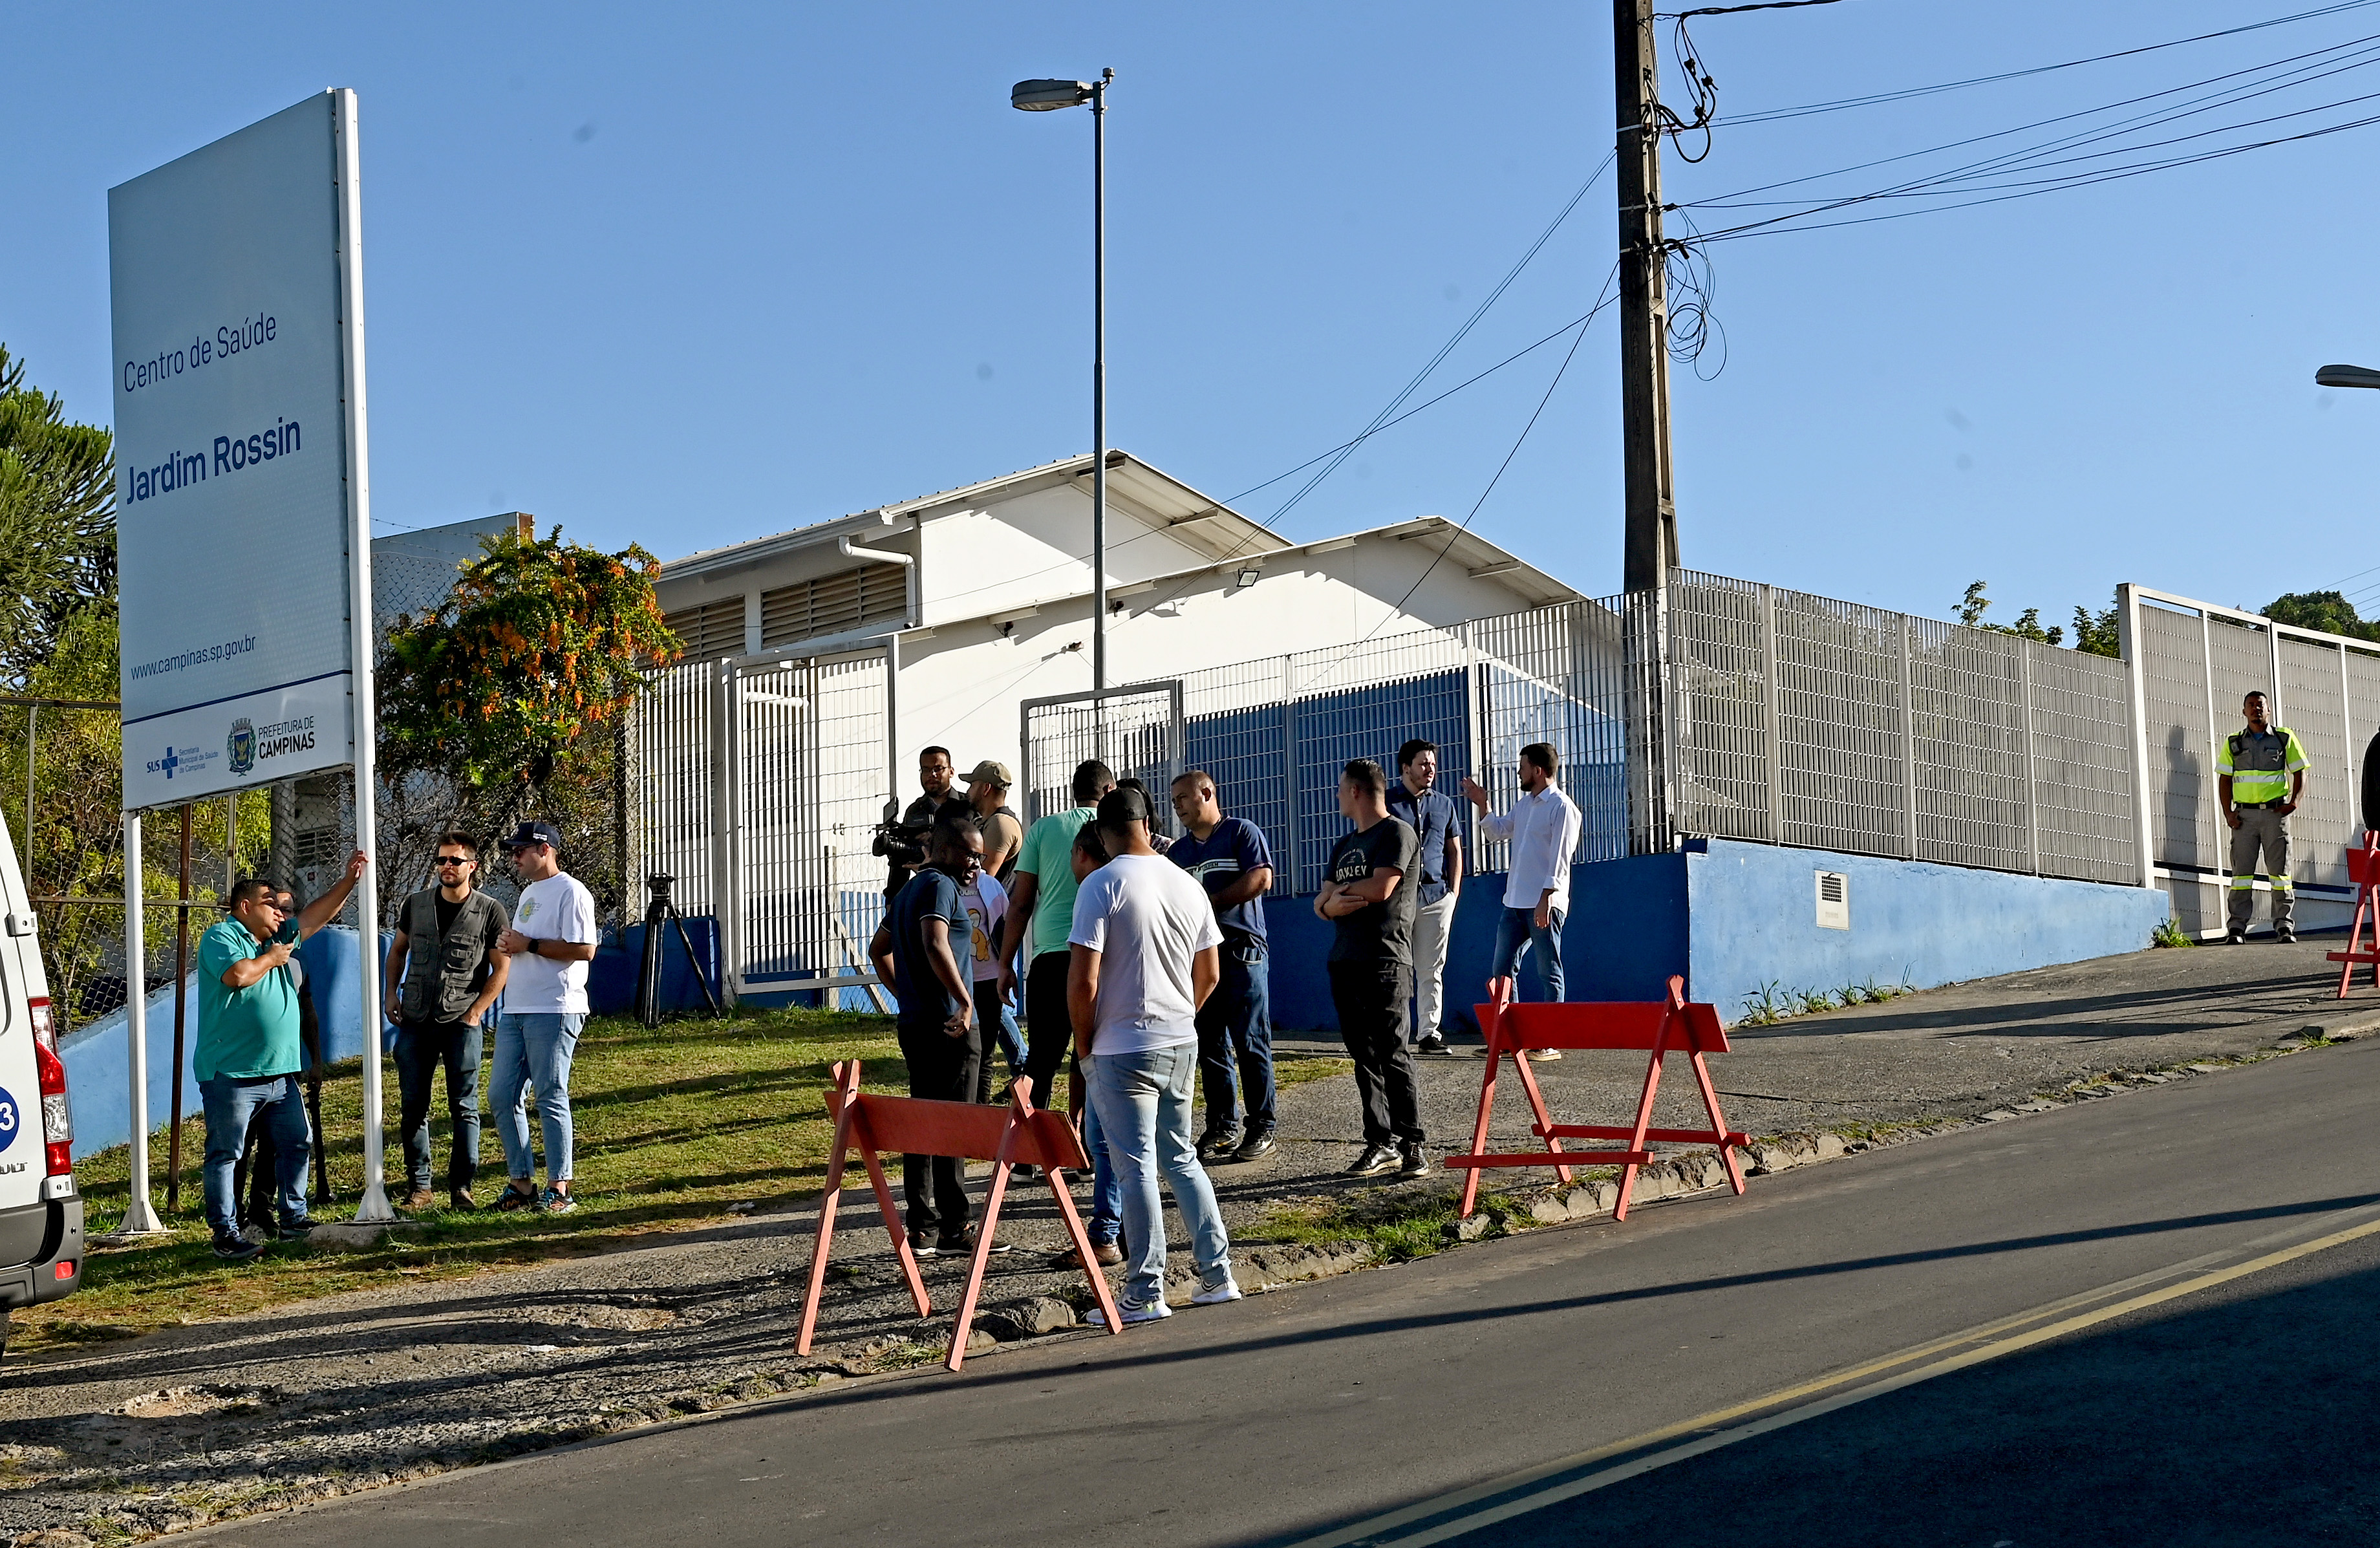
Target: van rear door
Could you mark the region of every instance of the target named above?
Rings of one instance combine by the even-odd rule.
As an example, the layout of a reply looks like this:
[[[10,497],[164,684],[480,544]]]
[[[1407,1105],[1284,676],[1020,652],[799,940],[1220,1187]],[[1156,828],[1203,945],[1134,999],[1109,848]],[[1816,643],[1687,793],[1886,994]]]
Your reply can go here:
[[[38,947],[35,917],[9,835],[0,824],[0,1213],[39,1203],[54,1190],[44,1187],[51,1171],[49,1140],[63,1114],[65,1096],[53,1039],[47,1051],[36,1046],[36,1015],[45,1024],[49,1009],[44,974]],[[42,1073],[48,1067],[56,1100],[44,1104]]]

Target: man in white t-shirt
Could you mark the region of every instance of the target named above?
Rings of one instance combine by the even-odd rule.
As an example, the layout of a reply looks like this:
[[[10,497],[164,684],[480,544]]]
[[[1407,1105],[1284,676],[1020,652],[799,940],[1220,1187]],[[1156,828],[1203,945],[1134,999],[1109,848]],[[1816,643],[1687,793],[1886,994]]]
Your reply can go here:
[[[1194,1304],[1212,1304],[1241,1298],[1231,1270],[1227,1232],[1194,1142],[1191,1114],[1197,1054],[1196,1011],[1219,981],[1220,932],[1205,890],[1190,874],[1161,858],[1150,843],[1151,807],[1144,792],[1118,787],[1099,799],[1096,817],[1111,859],[1080,883],[1074,910],[1068,997],[1075,1047],[1094,1112],[1121,1186],[1128,1276],[1118,1314],[1126,1324],[1171,1316],[1162,1293],[1168,1249],[1158,1179],[1161,1172],[1189,1230],[1199,1274]]]
[[[560,832],[544,822],[525,822],[502,844],[522,885],[510,925],[499,937],[497,949],[509,957],[510,967],[497,1023],[491,1089],[492,1118],[504,1148],[510,1182],[492,1208],[567,1213],[577,1206],[571,1193],[573,1133],[568,1085],[571,1065],[589,1008],[586,985],[598,938],[594,903],[587,886],[559,868]],[[540,1195],[534,1187],[536,1163],[525,1111],[525,1091],[533,1084],[541,1124],[549,1184]]]

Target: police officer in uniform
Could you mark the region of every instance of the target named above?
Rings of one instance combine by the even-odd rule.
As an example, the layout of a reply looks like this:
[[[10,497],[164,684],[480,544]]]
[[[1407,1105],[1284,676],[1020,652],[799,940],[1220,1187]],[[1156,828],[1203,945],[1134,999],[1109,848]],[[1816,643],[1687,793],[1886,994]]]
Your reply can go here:
[[[2307,758],[2294,732],[2268,723],[2265,694],[2251,691],[2243,701],[2246,730],[2228,736],[2217,763],[2219,798],[2232,834],[2229,857],[2231,872],[2227,939],[2231,945],[2242,943],[2254,908],[2252,884],[2260,852],[2272,889],[2272,916],[2277,941],[2293,943],[2293,888],[2289,868],[2289,841],[2286,820],[2296,809],[2302,793]]]

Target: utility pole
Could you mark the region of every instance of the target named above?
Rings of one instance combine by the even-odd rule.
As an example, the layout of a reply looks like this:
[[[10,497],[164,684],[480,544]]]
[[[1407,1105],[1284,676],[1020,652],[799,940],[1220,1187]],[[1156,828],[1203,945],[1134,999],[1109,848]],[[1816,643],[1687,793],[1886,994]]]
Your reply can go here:
[[[1653,0],[1613,0],[1617,127],[1617,179],[1624,486],[1624,589],[1633,591],[1665,589],[1668,570],[1679,564],[1670,438],[1665,262],[1660,205],[1658,82]]]

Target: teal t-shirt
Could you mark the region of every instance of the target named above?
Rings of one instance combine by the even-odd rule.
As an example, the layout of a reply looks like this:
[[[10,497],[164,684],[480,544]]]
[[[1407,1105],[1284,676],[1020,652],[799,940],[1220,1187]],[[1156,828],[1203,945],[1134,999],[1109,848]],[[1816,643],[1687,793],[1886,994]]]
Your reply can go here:
[[[223,982],[224,972],[266,950],[237,919],[226,919],[204,932],[198,953],[199,1029],[192,1062],[194,1076],[200,1080],[220,1078],[253,1079],[298,1072],[302,1065],[298,993],[287,967],[276,969],[246,989],[233,990]],[[279,939],[296,942],[298,932],[295,920],[285,923]]]
[[[1077,832],[1096,816],[1096,808],[1086,806],[1047,816],[1035,823],[1026,835],[1014,869],[1017,873],[1031,873],[1037,877],[1037,893],[1027,956],[1067,951],[1078,884],[1075,877],[1070,856]]]

